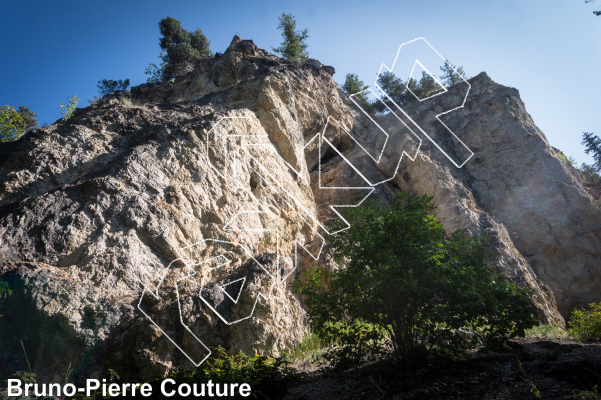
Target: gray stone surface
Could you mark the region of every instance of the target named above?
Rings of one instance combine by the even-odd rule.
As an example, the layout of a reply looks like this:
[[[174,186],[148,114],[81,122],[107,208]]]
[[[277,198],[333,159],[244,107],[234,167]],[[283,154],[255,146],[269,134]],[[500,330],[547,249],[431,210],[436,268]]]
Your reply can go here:
[[[159,297],[145,295],[140,307],[194,359],[206,354],[179,321],[178,295],[184,322],[209,346],[221,345],[231,352],[278,352],[299,342],[308,329],[301,301],[284,285],[275,285],[271,297],[261,297],[270,278],[233,248],[223,250],[236,259],[229,267],[214,271],[204,266],[192,277],[187,262],[170,262],[195,258],[184,247],[208,239],[242,243],[270,271],[291,270],[294,240],[315,253],[322,244],[315,232],[318,224],[306,214],[328,217],[328,205],[356,201],[356,191],[324,191],[317,186],[318,163],[322,156],[322,184],[361,184],[358,174],[332,149],[324,148],[320,156],[317,141],[308,142],[326,126],[328,115],[351,129],[358,141],[333,128],[327,136],[340,152],[371,178],[387,178],[394,172],[394,158],[376,165],[361,152],[357,143],[378,148],[370,122],[360,115],[332,77],[333,69],[314,62],[301,65],[272,56],[249,41],[236,37],[222,56],[198,62],[193,71],[172,82],[134,87],[130,97],[108,96],[95,105],[77,111],[72,119],[33,131],[18,141],[0,145],[0,274],[16,291],[0,303],[0,380],[27,367],[19,341],[24,343],[29,360],[42,381],[62,381],[69,365],[81,376],[100,377],[111,367],[129,380],[142,380],[193,364],[136,308],[145,286]],[[432,196],[438,207],[435,213],[448,231],[463,229],[470,234],[489,233],[499,258],[496,267],[519,285],[534,288],[540,317],[560,326],[572,308],[600,298],[601,210],[556,156],[547,141],[528,116],[516,90],[494,83],[484,73],[471,80],[473,90],[464,109],[450,114],[445,121],[476,154],[461,170],[456,168],[425,140],[414,163],[405,157],[394,180],[378,186],[373,196],[385,200],[401,189]],[[227,326],[199,298],[200,289],[226,315],[228,299],[217,285],[247,275],[249,287],[230,316],[243,315],[257,301],[253,318]],[[280,263],[272,257],[278,239],[273,231],[255,232],[223,229],[224,224],[243,210],[263,211],[238,222],[257,228],[281,230]],[[404,148],[416,150],[417,142],[389,115],[378,120]],[[206,147],[216,133],[236,132],[243,137],[228,140],[229,151]],[[426,124],[434,124],[433,104],[413,107],[410,112]],[[227,161],[236,173],[236,179],[221,177],[210,164],[222,169]],[[301,250],[299,260],[300,270],[318,263]],[[318,264],[334,268],[327,246]],[[271,173],[273,179],[262,180],[254,170]],[[287,204],[282,188],[298,200]],[[242,146],[255,140],[263,140],[261,147]]]

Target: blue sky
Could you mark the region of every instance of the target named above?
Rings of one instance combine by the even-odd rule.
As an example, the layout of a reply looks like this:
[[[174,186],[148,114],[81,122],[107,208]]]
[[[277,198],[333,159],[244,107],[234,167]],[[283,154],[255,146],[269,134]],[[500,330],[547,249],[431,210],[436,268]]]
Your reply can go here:
[[[40,123],[52,123],[61,117],[59,104],[75,93],[81,98],[80,107],[97,93],[96,82],[102,79],[130,79],[133,85],[146,82],[144,71],[150,62],[158,63],[159,41],[158,21],[167,16],[177,18],[187,30],[201,28],[210,40],[213,51],[224,51],[234,34],[253,41],[261,48],[268,49],[281,43],[277,17],[283,12],[295,14],[298,28],[309,28],[309,48],[311,57],[336,68],[335,80],[342,83],[347,72],[357,73],[367,84],[372,84],[381,63],[391,63],[401,43],[423,36],[445,57],[455,64],[463,66],[470,76],[485,70],[495,82],[518,88],[530,114],[552,144],[582,162],[592,163],[592,157],[585,155],[580,143],[583,130],[601,134],[600,108],[601,100],[601,18],[592,14],[601,4],[585,4],[584,0],[490,0],[336,1],[283,2],[279,1],[209,1],[194,0],[162,1],[105,0],[96,2],[64,0],[46,1],[0,0],[0,105],[26,105],[38,114]]]

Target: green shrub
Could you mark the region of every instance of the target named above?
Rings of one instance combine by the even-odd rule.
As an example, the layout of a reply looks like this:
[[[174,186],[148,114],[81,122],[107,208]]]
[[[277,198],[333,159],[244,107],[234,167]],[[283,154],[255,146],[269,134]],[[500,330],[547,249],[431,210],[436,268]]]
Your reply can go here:
[[[569,323],[570,327],[569,332],[575,337],[581,340],[601,340],[601,302],[597,303],[592,303],[588,305],[588,308],[579,309],[575,309],[572,313]]]
[[[7,105],[0,107],[0,142],[7,142],[19,139],[26,129],[26,122],[18,112],[12,107]]]
[[[380,202],[366,202],[360,207],[346,209],[344,216],[351,226],[345,231],[345,221],[335,220],[328,225],[330,232],[341,232],[330,237],[337,263],[345,261],[346,265],[333,273],[330,287],[324,286],[324,273],[316,269],[306,271],[303,282],[296,282],[296,289],[306,294],[311,326],[314,332],[323,337],[337,337],[341,344],[339,351],[341,363],[357,362],[364,356],[372,356],[391,348],[395,360],[406,368],[412,367],[428,353],[456,357],[468,348],[478,345],[497,347],[510,337],[523,336],[524,330],[538,324],[529,295],[533,291],[518,288],[487,267],[495,257],[484,238],[468,238],[460,231],[447,235],[442,226],[430,212],[435,208],[428,196],[414,196],[401,192],[392,201],[390,206]],[[459,327],[472,331],[467,339],[454,333]]]
[[[261,399],[277,398],[284,394],[289,384],[297,380],[297,373],[286,364],[290,364],[281,357],[274,358],[262,355],[257,355],[250,357],[241,352],[233,356],[229,356],[221,346],[213,349],[210,357],[194,371],[180,370],[167,376],[178,383],[206,383],[210,380],[220,383],[246,383],[251,385],[253,397]],[[166,378],[156,378],[156,381],[161,381]]]
[[[64,119],[67,120],[72,117],[74,111],[80,99],[79,99],[77,95],[72,96],[74,97],[68,98],[68,105],[61,103],[60,107],[62,111],[61,112],[63,116]]]

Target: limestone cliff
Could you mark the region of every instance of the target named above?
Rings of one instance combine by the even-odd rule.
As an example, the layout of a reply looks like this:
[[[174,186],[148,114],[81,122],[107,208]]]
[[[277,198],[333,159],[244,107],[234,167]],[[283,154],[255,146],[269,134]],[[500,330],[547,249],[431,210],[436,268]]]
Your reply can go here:
[[[395,176],[394,162],[372,164],[361,147],[377,145],[370,120],[360,113],[331,77],[335,70],[313,61],[302,65],[277,58],[236,37],[226,52],[218,58],[200,61],[193,71],[174,82],[133,87],[131,95],[111,95],[92,106],[77,111],[72,119],[30,132],[18,141],[0,145],[0,275],[15,291],[0,304],[0,379],[27,367],[19,341],[23,341],[32,369],[44,380],[61,381],[70,363],[81,376],[100,377],[111,367],[128,379],[147,379],[180,366],[191,368],[207,355],[206,347],[222,345],[229,351],[278,352],[300,341],[307,330],[305,311],[286,285],[304,268],[317,262],[331,269],[326,232],[319,226],[332,204],[359,204],[365,190],[323,190],[324,185],[366,187],[355,168],[359,165],[370,176],[395,178],[376,187],[371,196],[386,200],[399,190],[431,195],[438,206],[436,214],[447,230],[463,229],[470,234],[489,233],[499,257],[497,267],[518,284],[534,288],[539,314],[544,320],[560,325],[574,306],[601,299],[601,210],[558,158],[526,112],[516,90],[493,83],[484,73],[470,80],[473,89],[464,108],[449,114],[445,121],[476,154],[462,169],[456,168],[425,138],[414,162],[404,157]],[[377,120],[407,148],[417,149],[418,144],[391,113]],[[431,105],[419,104],[410,110],[426,124],[435,124]],[[315,139],[326,128],[330,146]],[[348,128],[356,140],[340,129],[331,129],[333,122]]]

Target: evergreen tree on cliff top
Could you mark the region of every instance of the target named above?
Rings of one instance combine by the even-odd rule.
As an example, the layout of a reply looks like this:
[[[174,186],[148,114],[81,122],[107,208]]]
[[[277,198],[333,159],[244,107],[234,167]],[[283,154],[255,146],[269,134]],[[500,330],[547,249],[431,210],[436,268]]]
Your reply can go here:
[[[271,47],[273,51],[280,54],[284,58],[288,60],[302,62],[306,61],[310,55],[307,50],[308,46],[304,41],[309,37],[307,28],[302,31],[296,31],[296,22],[293,15],[283,13],[279,20],[278,29],[282,29],[282,36],[284,40],[279,47],[275,48]]]
[[[162,37],[159,42],[160,46],[162,50],[159,56],[163,61],[159,67],[151,63],[145,73],[150,75],[149,82],[167,82],[192,70],[195,62],[201,59],[212,57],[213,53],[210,49],[210,42],[200,29],[191,32],[181,27],[181,22],[171,17],[166,17],[159,22],[159,27]]]

